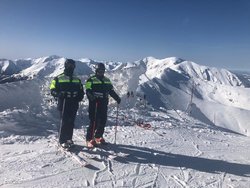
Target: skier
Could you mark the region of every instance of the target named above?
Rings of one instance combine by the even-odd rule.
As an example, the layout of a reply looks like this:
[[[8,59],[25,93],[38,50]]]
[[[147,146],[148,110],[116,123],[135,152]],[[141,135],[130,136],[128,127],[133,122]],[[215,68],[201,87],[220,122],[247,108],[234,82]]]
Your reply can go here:
[[[127,98],[131,97],[130,96],[130,92],[128,90],[127,94]]]
[[[77,111],[79,107],[79,102],[83,99],[84,95],[83,85],[82,84],[80,79],[73,74],[75,67],[75,61],[71,59],[66,59],[64,66],[65,68],[63,73],[55,77],[52,81],[50,85],[51,94],[58,100],[58,104],[57,107],[60,113],[61,122],[59,132],[59,144],[64,148],[70,148],[74,144],[72,140],[74,125],[74,123]]]
[[[126,106],[127,110],[128,110],[130,103],[130,92],[128,90],[127,95],[126,102]]]
[[[131,93],[131,97],[134,97],[134,94],[132,90]]]
[[[107,119],[107,109],[109,99],[109,95],[116,100],[117,103],[120,104],[121,100],[120,98],[114,90],[113,86],[110,80],[105,75],[104,77],[105,69],[105,65],[102,63],[98,63],[94,75],[90,76],[86,82],[85,86],[86,90],[86,94],[88,98],[89,102],[89,117],[90,123],[87,130],[86,141],[86,143],[87,147],[91,148],[95,146],[97,145],[95,144],[104,144],[105,142],[104,138],[103,137],[105,127]]]

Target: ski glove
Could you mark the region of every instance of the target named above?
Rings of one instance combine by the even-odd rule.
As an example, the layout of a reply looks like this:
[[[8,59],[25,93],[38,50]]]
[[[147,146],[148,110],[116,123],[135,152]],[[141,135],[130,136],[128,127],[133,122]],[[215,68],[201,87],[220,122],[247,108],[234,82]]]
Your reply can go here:
[[[56,98],[58,97],[58,92],[54,90],[51,90],[51,95]]]
[[[89,101],[93,101],[96,100],[96,97],[92,94],[89,92],[87,92],[87,96],[89,100]]]

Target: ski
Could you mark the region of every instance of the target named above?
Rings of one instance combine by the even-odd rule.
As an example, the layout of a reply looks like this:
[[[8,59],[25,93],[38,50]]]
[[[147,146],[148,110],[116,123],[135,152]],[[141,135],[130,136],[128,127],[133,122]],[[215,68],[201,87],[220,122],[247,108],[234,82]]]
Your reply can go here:
[[[100,155],[100,151],[102,150],[98,149],[100,150],[96,149],[99,148],[97,147],[101,145],[105,146],[109,144],[107,143],[103,144],[97,144],[95,147],[91,148],[83,148],[79,153],[90,159],[99,160],[103,157],[103,151]],[[84,140],[84,137],[82,137],[76,134],[73,135],[78,138],[80,140]],[[110,154],[110,156],[108,155],[106,155],[107,158],[114,159],[115,157]],[[98,153],[99,151],[99,155]],[[91,152],[93,153],[90,153]]]
[[[118,157],[128,157],[129,155],[130,154],[120,152],[116,152],[107,144],[104,145],[102,144],[99,145],[95,148],[100,151],[101,152],[102,152],[106,153],[107,157],[112,160]]]
[[[109,160],[112,160],[116,158],[118,156],[110,152],[103,149],[99,148],[96,147],[95,150],[96,152],[100,153],[100,156]]]
[[[83,149],[80,151],[79,150],[79,155],[85,157],[89,158],[87,159],[100,160],[101,159],[101,155],[100,154],[92,153],[89,152],[94,150],[90,150],[85,148]]]
[[[113,151],[108,142],[105,143],[99,144],[98,143],[95,147],[91,148],[85,148],[80,151],[79,154],[83,155],[88,158],[90,159],[99,160],[105,155],[106,158],[112,160],[116,158],[117,157],[127,157],[130,155],[125,153],[119,152],[117,152]],[[84,140],[84,138],[78,135],[74,134],[74,136],[78,138],[80,140]]]
[[[73,159],[77,162],[83,167],[87,166],[88,164],[89,166],[89,163],[81,157],[80,157],[72,151],[71,151],[70,147],[69,149],[65,149],[60,146],[58,146],[58,150],[63,153],[67,156]]]

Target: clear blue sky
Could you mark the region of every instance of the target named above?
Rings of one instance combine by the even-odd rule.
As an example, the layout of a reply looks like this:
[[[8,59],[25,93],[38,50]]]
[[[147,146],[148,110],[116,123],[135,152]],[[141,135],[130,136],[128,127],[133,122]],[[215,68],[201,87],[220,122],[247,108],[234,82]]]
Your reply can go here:
[[[235,69],[250,69],[250,0],[0,0],[0,58],[14,59],[31,57],[34,58],[51,55],[57,55],[76,59],[81,58],[90,58],[96,60],[108,60],[125,62],[138,60],[148,56],[152,56],[159,59],[173,56],[193,61],[200,64],[222,68]]]

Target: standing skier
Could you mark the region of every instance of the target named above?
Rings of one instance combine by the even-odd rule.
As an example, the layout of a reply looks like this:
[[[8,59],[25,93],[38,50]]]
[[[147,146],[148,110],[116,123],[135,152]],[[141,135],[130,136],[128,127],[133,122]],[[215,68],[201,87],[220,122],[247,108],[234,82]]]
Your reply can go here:
[[[131,97],[130,96],[130,92],[128,90],[127,94],[127,98]]]
[[[60,113],[61,121],[59,132],[59,144],[64,148],[69,148],[74,144],[72,140],[74,125],[74,123],[77,111],[79,107],[79,102],[83,99],[84,95],[83,86],[80,79],[76,77],[73,73],[75,68],[75,61],[71,59],[66,59],[64,66],[65,66],[64,72],[53,79],[50,85],[51,95],[58,99],[58,105],[57,107]]]
[[[87,147],[91,148],[95,146],[96,144],[100,144],[105,143],[105,141],[103,137],[105,127],[107,119],[107,112],[109,99],[109,95],[116,100],[119,105],[121,101],[121,99],[120,98],[114,90],[111,82],[105,75],[104,77],[105,70],[105,66],[103,63],[99,63],[96,68],[95,75],[90,76],[86,82],[85,89],[86,87],[86,94],[88,98],[89,102],[89,116],[90,122],[89,126],[87,130],[86,141]]]

